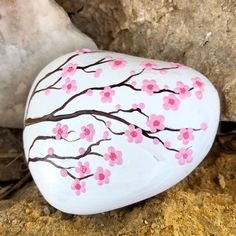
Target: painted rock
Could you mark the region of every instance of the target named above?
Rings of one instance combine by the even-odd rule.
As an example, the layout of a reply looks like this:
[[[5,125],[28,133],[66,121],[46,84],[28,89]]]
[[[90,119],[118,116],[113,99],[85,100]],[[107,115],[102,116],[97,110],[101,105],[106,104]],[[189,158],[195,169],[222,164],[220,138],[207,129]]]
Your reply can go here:
[[[56,208],[64,212],[83,215],[103,212],[122,207],[137,202],[155,195],[171,187],[188,175],[203,159],[208,152],[214,140],[218,125],[220,108],[218,95],[214,87],[202,74],[181,64],[152,60],[106,51],[92,51],[83,49],[58,58],[41,71],[33,84],[28,98],[25,115],[24,141],[25,155],[34,180],[45,199]]]

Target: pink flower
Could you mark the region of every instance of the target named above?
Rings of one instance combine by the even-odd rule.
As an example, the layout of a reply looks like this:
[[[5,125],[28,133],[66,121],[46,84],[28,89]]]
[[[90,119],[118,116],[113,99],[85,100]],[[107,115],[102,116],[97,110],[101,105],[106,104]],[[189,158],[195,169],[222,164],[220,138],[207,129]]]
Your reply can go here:
[[[83,155],[85,153],[85,149],[82,147],[78,149],[80,150],[79,151],[80,155]]]
[[[44,93],[47,97],[50,93],[51,92],[50,89],[46,89]]]
[[[177,63],[171,62],[171,66],[174,67],[176,67],[180,69],[184,69],[185,67],[185,66],[179,63]]]
[[[202,130],[206,130],[208,128],[207,123],[203,122],[202,121],[200,128]]]
[[[105,87],[103,91],[100,92],[101,97],[101,101],[104,103],[106,102],[111,103],[112,101],[112,95],[113,97],[115,93],[114,89],[113,91],[110,87]]]
[[[70,80],[70,78],[68,78],[65,80],[65,84],[63,84],[62,89],[66,91],[67,94],[70,94],[73,90],[73,92],[77,90],[77,85],[75,84],[77,84],[75,80]]]
[[[118,69],[123,68],[126,64],[127,62],[125,60],[118,58],[119,59],[115,59],[114,61],[109,62],[110,65],[112,69]]]
[[[132,108],[135,109],[139,108],[138,107],[138,105],[136,104],[132,104]]]
[[[92,89],[88,89],[86,93],[88,96],[92,96],[93,94],[93,90]]]
[[[104,131],[103,135],[103,139],[108,139],[109,135],[109,132],[108,131]]]
[[[64,177],[68,176],[68,171],[65,169],[61,169],[60,172],[61,176]]]
[[[128,137],[128,141],[130,142],[141,143],[143,139],[142,134],[142,130],[139,128],[135,128],[135,126],[134,125],[129,125],[128,128],[130,129],[125,131],[125,135]]]
[[[144,91],[149,95],[153,95],[153,93],[159,91],[159,87],[157,85],[155,80],[143,80],[142,91]]]
[[[76,64],[71,63],[63,67],[62,72],[62,77],[71,76],[72,76],[76,73],[76,69],[78,65],[79,64],[74,63]]]
[[[193,133],[193,129],[187,128],[186,129],[184,128],[180,130],[180,133],[177,138],[179,139],[177,140],[182,140],[183,144],[185,144],[185,145],[189,143],[190,141],[194,139]]]
[[[55,134],[55,138],[58,140],[62,138],[64,139],[67,138],[68,134],[68,129],[69,129],[68,125],[63,125],[63,127],[59,121],[56,125],[57,126],[52,129],[53,134]]]
[[[156,132],[158,130],[164,130],[165,128],[164,124],[163,123],[165,119],[163,115],[159,115],[151,114],[148,121],[146,123],[148,127],[149,127],[151,132]]]
[[[98,167],[95,174],[94,173],[94,177],[97,181],[98,185],[108,184],[110,180],[109,181],[109,176],[111,175],[110,171],[107,169],[103,169],[102,167]]]
[[[97,68],[94,74],[95,79],[96,78],[100,77],[101,74],[103,70],[100,68],[98,70]]]
[[[203,97],[202,91],[197,91],[196,90],[195,95],[200,101]]]
[[[168,70],[164,69],[162,69],[158,72],[161,72],[159,73],[163,75],[168,73]]]
[[[121,165],[123,161],[122,158],[122,152],[117,150],[115,150],[115,148],[111,146],[108,149],[108,153],[104,154],[104,158],[106,161],[107,159],[110,166],[114,166],[115,164],[120,165]]]
[[[135,109],[140,109],[141,110],[145,108],[145,104],[143,103],[135,104],[137,103],[133,104],[132,103],[132,108]]]
[[[106,121],[105,123],[106,127],[110,128],[111,126],[111,121]]]
[[[80,179],[76,179],[72,182],[71,186],[72,190],[75,190],[76,195],[80,195],[81,193],[85,193],[86,189],[85,191],[85,182],[83,181],[78,180]]]
[[[183,84],[183,83],[179,81],[176,83],[177,87],[175,90],[176,93],[179,93],[180,98],[185,99],[183,98],[189,97],[191,96],[191,92],[190,94],[189,89],[190,89],[189,86]]]
[[[193,82],[193,87],[199,89],[200,91],[204,91],[204,87],[205,85],[199,77],[195,77],[191,79]]]
[[[166,148],[170,148],[171,144],[171,142],[169,141],[165,141],[164,144],[165,149]]]
[[[180,165],[184,165],[187,161],[187,163],[191,163],[192,161],[192,151],[193,150],[189,149],[182,148],[175,154],[176,160],[177,158]]]
[[[170,109],[174,111],[178,109],[179,108],[180,100],[178,98],[177,99],[175,95],[171,94],[167,96],[166,96],[163,98],[164,102],[163,107],[165,110],[169,110]]]
[[[89,163],[87,162],[81,163],[83,162],[79,161],[76,168],[75,169],[76,172],[80,174],[79,175],[80,177],[84,177],[86,175],[90,173]]]
[[[139,109],[143,110],[145,108],[145,104],[143,103],[139,103],[138,106]]]
[[[120,110],[121,109],[121,105],[119,104],[118,103],[115,107],[116,110]]]
[[[159,139],[155,138],[153,140],[153,144],[155,144],[156,145],[160,143]]]
[[[145,61],[141,63],[141,65],[144,69],[148,69],[149,70],[153,69],[157,67],[156,63],[155,63],[152,61]]]
[[[75,53],[81,55],[79,54],[83,54],[88,53],[93,51],[90,49],[84,48],[82,49],[76,50]]]
[[[48,155],[53,155],[54,153],[54,149],[51,147],[49,147],[48,150]]]
[[[89,124],[86,126],[82,126],[81,129],[82,133],[80,134],[80,138],[85,139],[89,142],[93,141],[93,137],[95,133],[94,127],[93,124]]]

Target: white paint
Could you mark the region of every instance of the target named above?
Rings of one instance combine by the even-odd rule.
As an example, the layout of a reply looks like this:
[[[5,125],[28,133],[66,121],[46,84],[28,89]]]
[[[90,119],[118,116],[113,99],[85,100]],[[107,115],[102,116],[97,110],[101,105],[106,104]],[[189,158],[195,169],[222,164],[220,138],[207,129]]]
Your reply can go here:
[[[171,187],[191,173],[207,154],[214,140],[219,120],[219,112],[220,108],[218,95],[212,84],[201,74],[193,69],[176,64],[166,62],[150,60],[112,52],[97,51],[85,53],[71,53],[57,59],[44,68],[37,77],[31,89],[27,104],[28,108],[25,115],[24,144],[26,159],[30,158],[29,167],[33,177],[40,191],[50,204],[64,212],[76,214],[93,214],[119,208],[137,202],[155,195]],[[98,145],[92,147],[92,152],[100,155],[87,155],[79,160],[89,163],[90,172],[85,175],[96,173],[98,166],[110,171],[109,184],[98,185],[94,175],[84,179],[86,192],[81,192],[79,197],[71,186],[74,181],[70,176],[62,177],[60,173],[60,169],[45,161],[47,159],[64,168],[78,166],[78,159],[55,159],[52,154],[47,156],[48,148],[53,147],[55,154],[62,157],[74,157],[80,155],[79,150],[82,146],[85,150],[91,145],[102,139],[105,131],[109,133],[110,140],[103,141]],[[71,142],[61,139],[55,140],[55,135],[60,133],[52,131],[59,121],[61,125],[68,125],[68,131],[72,131],[65,138]],[[128,141],[128,137],[132,137],[129,127],[125,122],[135,125],[135,133],[140,127],[142,140],[137,143]],[[185,144],[178,137],[184,128],[198,129],[193,131],[194,139]],[[164,97],[168,97],[171,93],[180,103],[175,111],[170,109],[166,110]],[[110,162],[111,154],[109,150],[110,145],[122,153],[122,164],[117,162],[112,166]],[[86,132],[80,128],[88,124],[93,124],[94,131],[93,140],[87,140],[80,134]],[[192,161],[188,152],[181,165],[176,155],[182,147],[186,152],[192,149]],[[68,94],[64,88],[68,77],[76,83],[77,88]],[[127,110],[142,102],[145,107],[127,112],[121,111],[117,112],[117,104],[120,104],[122,109]],[[160,122],[165,126],[165,130],[156,122],[156,118],[149,122],[152,114],[164,116],[165,120]],[[152,86],[144,87],[145,80],[152,81],[152,85],[158,85],[159,89],[152,90],[153,94],[149,95]],[[109,93],[112,102],[104,102],[102,91]],[[46,96],[44,89],[58,81],[54,86],[58,89],[52,89]],[[61,66],[72,55],[75,55],[66,65],[72,62],[73,68]],[[68,170],[75,178],[79,178],[79,172],[73,168]],[[111,122],[110,129],[105,126],[103,122],[95,119],[91,114],[106,122]],[[86,114],[72,118],[71,115],[86,109]],[[144,135],[157,137],[161,143],[155,145],[152,139]],[[189,87],[187,91],[179,90],[180,82]],[[43,80],[41,79],[56,68],[60,69]],[[33,141],[40,136],[53,137],[49,139]],[[166,148],[161,142],[170,141],[172,146]],[[48,115],[38,123],[32,122],[36,118],[43,117]],[[105,87],[109,87],[116,92],[112,95]],[[154,123],[158,128],[152,134],[151,130]],[[94,91],[92,95],[85,93],[89,88]],[[207,123],[207,129],[203,130],[202,122]],[[66,68],[68,72],[66,76],[61,77]],[[85,137],[93,132],[90,127]],[[195,95],[201,91],[202,99]],[[75,73],[70,74],[68,70],[72,71],[77,68]],[[118,153],[113,151],[115,155],[118,161]],[[34,161],[39,156],[42,161]],[[69,116],[62,119],[61,114]],[[53,112],[64,104],[63,108]],[[160,68],[169,68],[164,71]],[[38,89],[42,92],[35,93]],[[183,97],[189,93],[189,97]],[[184,141],[188,141],[187,135]],[[131,76],[130,80],[125,80]],[[70,99],[69,103],[64,103]]]

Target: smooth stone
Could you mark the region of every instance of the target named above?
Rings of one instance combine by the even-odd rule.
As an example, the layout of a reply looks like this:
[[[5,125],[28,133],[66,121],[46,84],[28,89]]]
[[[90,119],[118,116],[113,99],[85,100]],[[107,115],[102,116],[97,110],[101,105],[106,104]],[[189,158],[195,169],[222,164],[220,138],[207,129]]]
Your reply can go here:
[[[22,128],[25,105],[31,84],[41,69],[54,59],[64,54],[75,50],[79,48],[87,47],[96,49],[96,46],[92,39],[91,39],[76,28],[72,24],[66,12],[57,4],[53,1],[49,0],[43,0],[37,1],[33,0],[23,1],[16,1],[2,0],[0,10],[0,100],[0,126],[5,127]]]
[[[46,200],[54,207],[64,212],[83,215],[103,212],[122,207],[145,199],[164,191],[179,182],[193,171],[206,155],[210,149],[214,140],[218,126],[220,110],[218,93],[209,80],[200,73],[188,67],[174,63],[146,59],[113,52],[101,51],[79,50],[56,59],[41,71],[34,82],[29,95],[25,114],[24,145],[26,158],[34,180]]]

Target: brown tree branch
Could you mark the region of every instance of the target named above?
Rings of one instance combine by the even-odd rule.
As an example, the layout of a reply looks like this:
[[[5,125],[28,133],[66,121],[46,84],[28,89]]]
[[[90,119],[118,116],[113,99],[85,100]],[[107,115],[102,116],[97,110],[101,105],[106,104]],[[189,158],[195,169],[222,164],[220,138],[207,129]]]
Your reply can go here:
[[[148,119],[149,118],[147,114],[146,114],[139,108],[133,109],[135,108],[130,108],[132,109],[125,109],[127,110],[123,109],[119,109],[116,111],[108,112],[111,114],[115,114],[121,112],[127,113],[131,113],[136,111],[144,116]]]
[[[79,93],[74,95],[67,100],[64,104],[55,110],[51,113],[49,114],[53,115],[58,112],[65,108],[68,104],[76,98],[86,93],[87,93],[88,90],[104,90],[104,87],[92,87],[88,88],[84,90]],[[141,74],[142,72],[143,74],[144,69],[141,70],[141,71],[135,74],[131,75],[125,80],[117,84],[110,85],[109,87],[113,88],[117,87],[121,87],[123,84],[127,82],[132,78]]]
[[[61,71],[63,66],[67,63],[72,59],[77,56],[79,55],[77,54],[70,56],[69,58],[55,69],[52,71],[48,73],[42,78],[37,82],[32,92],[28,102],[26,113],[26,117],[27,117],[29,106],[34,95],[40,83],[53,74],[58,71]]]
[[[42,158],[29,158],[29,162],[45,162],[50,164],[57,168],[62,170],[63,169],[67,170],[67,171],[68,176],[69,176],[74,179],[82,180],[90,177],[94,175],[95,174],[90,174],[86,176],[81,177],[77,177],[72,174],[68,171],[69,169],[73,169],[76,167],[64,167],[57,164],[50,160]]]
[[[177,66],[175,67],[170,67],[156,68],[152,68],[152,70],[158,70],[156,71],[167,70],[176,69],[180,68]]]
[[[33,159],[39,160],[44,159],[44,160],[48,159],[52,159],[69,160],[78,160],[84,157],[89,155],[93,155],[101,157],[103,157],[103,155],[99,153],[95,152],[92,151],[92,148],[101,144],[99,143],[103,143],[101,142],[112,140],[110,139],[102,139],[98,141],[97,142],[92,144],[88,146],[84,153],[76,156],[60,156],[56,154],[48,155],[47,155],[43,157],[32,157],[34,158],[29,157],[28,162]]]
[[[106,122],[103,120],[98,118],[94,115],[91,115],[93,118],[103,123],[104,123],[104,124],[108,130],[112,133],[116,135],[122,135],[125,133],[123,132],[116,132],[111,129],[111,128],[106,126]]]

